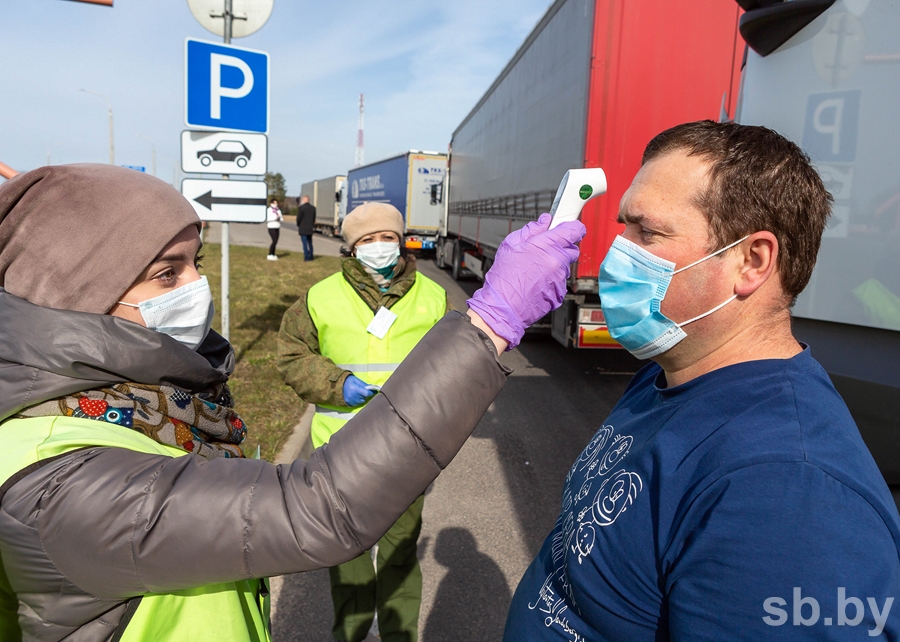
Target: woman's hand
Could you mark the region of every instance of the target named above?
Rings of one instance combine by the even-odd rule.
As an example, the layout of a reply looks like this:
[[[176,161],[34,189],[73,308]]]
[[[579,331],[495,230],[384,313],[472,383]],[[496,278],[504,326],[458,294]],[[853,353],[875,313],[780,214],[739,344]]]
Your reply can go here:
[[[551,220],[550,214],[543,214],[538,220],[511,234],[500,245],[493,265],[486,275],[484,285],[468,301],[468,306],[493,332],[508,343],[507,350],[517,346],[528,326],[560,306],[566,293],[570,266],[579,257],[579,249],[575,244],[583,238],[587,230],[580,221],[562,223],[552,230],[548,230]]]
[[[371,397],[375,395],[377,391],[377,387],[368,384],[351,374],[345,380],[343,386],[343,397],[348,406],[354,407],[363,405]]]

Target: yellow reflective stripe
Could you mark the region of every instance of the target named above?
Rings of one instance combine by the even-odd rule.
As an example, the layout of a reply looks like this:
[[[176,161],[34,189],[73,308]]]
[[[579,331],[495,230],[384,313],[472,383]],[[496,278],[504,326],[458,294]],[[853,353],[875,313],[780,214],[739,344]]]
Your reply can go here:
[[[354,417],[356,413],[354,412],[343,412],[332,410],[323,406],[315,405],[315,411],[316,413],[325,417],[348,421]]]
[[[398,363],[362,363],[360,364],[336,364],[340,369],[347,370],[354,372],[394,372],[400,364]]]

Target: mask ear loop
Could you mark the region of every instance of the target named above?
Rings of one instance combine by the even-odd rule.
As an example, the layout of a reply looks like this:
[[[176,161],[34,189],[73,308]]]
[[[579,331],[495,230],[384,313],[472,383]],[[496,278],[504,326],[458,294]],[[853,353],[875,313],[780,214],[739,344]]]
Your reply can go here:
[[[739,244],[748,238],[749,235],[746,236],[721,249],[702,258],[688,265],[673,271],[673,275],[686,270],[699,264]]]
[[[137,304],[133,304],[122,301],[117,301],[118,304],[134,308],[139,309],[140,306]]]
[[[737,298],[736,293],[726,300],[708,311],[681,323],[675,324],[680,328],[710,315],[724,307]],[[747,239],[750,236],[748,235],[731,244],[688,265],[673,272],[673,275],[678,273],[705,261],[737,245]]]
[[[680,328],[703,318],[714,313],[715,312],[724,307],[737,298],[738,294],[735,294],[722,303],[716,306],[710,310],[684,322],[675,324]]]

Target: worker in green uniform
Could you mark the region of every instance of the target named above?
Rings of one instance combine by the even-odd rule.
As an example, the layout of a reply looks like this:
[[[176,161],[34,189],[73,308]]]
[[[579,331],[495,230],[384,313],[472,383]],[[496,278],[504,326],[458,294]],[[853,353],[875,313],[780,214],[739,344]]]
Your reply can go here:
[[[286,383],[302,398],[316,407],[311,429],[312,445],[317,448],[324,444],[374,396],[404,358],[448,310],[447,294],[439,285],[416,271],[415,257],[401,253],[403,222],[400,212],[390,204],[373,202],[355,208],[345,219],[341,229],[351,255],[342,259],[342,270],[316,284],[285,313],[279,336],[279,367]],[[376,556],[367,554],[330,569],[331,590],[335,613],[333,635],[338,641],[359,642],[365,639],[377,612],[379,633],[384,641],[409,642],[416,641],[423,580],[417,558],[417,542],[421,527],[424,496],[420,496],[378,542]]]

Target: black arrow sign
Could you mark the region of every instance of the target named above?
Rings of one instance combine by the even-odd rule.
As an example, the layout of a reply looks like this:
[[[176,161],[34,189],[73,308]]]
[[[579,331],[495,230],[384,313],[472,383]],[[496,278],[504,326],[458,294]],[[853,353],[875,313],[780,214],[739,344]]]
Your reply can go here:
[[[195,198],[194,201],[200,204],[210,211],[212,210],[212,205],[218,204],[227,205],[260,205],[265,206],[267,202],[265,198],[261,199],[238,197],[214,197],[211,190],[204,194]]]

